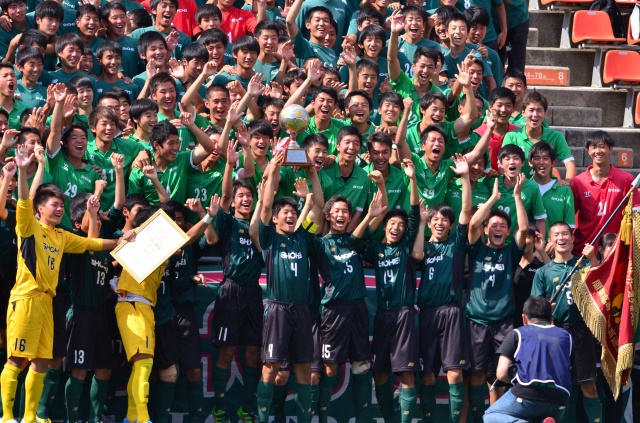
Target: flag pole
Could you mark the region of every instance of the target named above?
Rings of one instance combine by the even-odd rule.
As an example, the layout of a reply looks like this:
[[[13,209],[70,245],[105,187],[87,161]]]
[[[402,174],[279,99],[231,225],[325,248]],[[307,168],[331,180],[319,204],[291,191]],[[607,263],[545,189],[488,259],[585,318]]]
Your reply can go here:
[[[595,236],[590,244],[595,247],[595,244],[604,232],[607,227],[623,206],[634,189],[637,188],[640,183],[640,174],[638,174],[625,196],[617,206],[600,230]],[[572,276],[586,257],[583,253],[569,273],[560,285],[550,300],[552,305],[557,299],[561,292],[571,280]]]

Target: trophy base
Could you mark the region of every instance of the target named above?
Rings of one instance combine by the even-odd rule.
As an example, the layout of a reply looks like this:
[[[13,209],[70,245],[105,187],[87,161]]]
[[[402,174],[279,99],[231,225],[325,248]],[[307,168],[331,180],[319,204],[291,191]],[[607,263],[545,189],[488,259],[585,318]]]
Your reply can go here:
[[[283,165],[289,166],[306,167],[312,166],[312,164],[308,158],[305,150],[300,148],[291,148],[291,147],[286,150]]]

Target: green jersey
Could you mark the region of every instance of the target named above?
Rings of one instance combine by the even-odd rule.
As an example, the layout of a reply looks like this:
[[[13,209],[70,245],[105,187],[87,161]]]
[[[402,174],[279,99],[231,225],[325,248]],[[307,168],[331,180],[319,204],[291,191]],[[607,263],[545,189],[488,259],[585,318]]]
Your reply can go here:
[[[220,158],[216,162],[212,168],[205,171],[201,170],[200,166],[194,167],[188,167],[187,198],[198,198],[203,206],[208,206],[212,197],[216,194],[222,196],[222,181],[226,164],[224,160]],[[190,214],[191,217],[198,216],[194,214]],[[194,224],[193,219],[188,219]]]
[[[272,21],[278,22],[286,25],[286,20],[282,15],[280,11],[276,6],[280,6],[276,3],[276,5],[271,9],[267,8],[265,9],[267,20]],[[253,5],[249,4],[241,7],[243,10],[247,10],[251,11]]]
[[[122,59],[121,68],[124,75],[130,78],[132,78],[144,70],[144,64],[139,56],[137,46],[137,40],[125,35],[118,40],[112,40],[121,46],[122,50]],[[132,97],[132,101],[136,100]],[[128,2],[132,3],[139,4],[134,2]]]
[[[175,269],[176,264],[179,259],[175,257],[171,257],[168,264],[165,269],[161,279],[160,284],[157,290],[157,300],[153,309],[155,321],[155,326],[158,327],[171,322],[176,313],[175,308],[171,300],[171,292],[176,290],[176,285],[179,283]]]
[[[464,90],[448,107],[445,117],[448,122],[453,122],[460,116],[460,112],[458,110],[458,106],[460,105],[461,99],[465,97]],[[479,116],[485,116],[487,111],[489,107],[488,101],[483,97],[482,99],[483,103],[483,108]],[[479,119],[472,125],[472,129],[474,130],[481,126],[483,122],[483,119]],[[443,93],[447,98],[451,90],[452,89],[448,88],[443,91]],[[477,94],[483,94],[479,89]]]
[[[17,247],[17,238],[15,229],[16,227],[16,210],[11,208],[7,208],[7,219],[5,220],[0,219],[0,250],[4,252],[0,256],[0,268],[5,269],[17,269],[17,256],[18,252]]]
[[[99,79],[95,82],[96,88],[95,101],[97,104],[97,100],[101,94],[105,92],[110,90],[115,87],[124,90],[130,97],[132,101],[136,100],[140,92],[140,89],[137,84],[133,82],[127,84],[122,78],[115,83],[104,81],[103,79]]]
[[[414,75],[414,71],[412,66],[415,53],[420,47],[432,48],[443,53],[444,53],[444,50],[440,44],[428,39],[422,38],[417,44],[413,44],[402,38],[398,38],[398,57],[403,73],[412,78]],[[388,40],[387,42],[387,49],[388,47]]]
[[[484,65],[484,77],[493,76],[491,69],[485,58],[482,57],[478,51],[478,46],[474,44],[465,43],[465,47],[461,54],[455,58],[451,55],[451,51],[448,49],[444,49],[443,53],[445,57],[441,73],[446,73],[448,79],[456,78],[455,77],[458,72],[458,65],[462,63],[467,56],[474,50],[474,57],[483,61]]]
[[[528,2],[524,0],[514,0],[510,1],[504,1],[507,24],[508,29],[511,29],[515,27],[524,23],[529,20],[528,6]]]
[[[536,272],[534,278],[531,292],[531,296],[543,296],[550,299],[559,289],[560,285],[569,274],[577,262],[578,258],[574,256],[566,263],[553,260],[540,268]],[[574,323],[583,323],[583,319],[577,306],[573,301],[572,292],[572,281],[571,278],[556,300],[556,304],[552,316],[555,323],[563,324]],[[583,260],[577,270],[591,265],[588,260]]]
[[[105,309],[109,304],[108,300],[110,289],[109,282],[116,273],[113,263],[113,259],[108,251],[87,251],[81,254],[67,254],[67,266],[71,291],[71,300],[74,308],[95,309]],[[122,211],[112,208],[108,212],[109,220],[103,222],[100,232],[101,238],[111,238],[116,231],[123,217]],[[77,230],[73,232],[83,236],[87,235]]]
[[[366,241],[351,236],[350,241],[351,248],[360,254],[364,260],[374,265],[376,280],[376,294],[379,309],[395,309],[414,306],[416,290],[416,265],[411,256],[414,242],[419,226],[419,206],[412,204],[409,216],[409,221],[405,235],[400,241],[394,244],[386,244],[373,240]],[[371,237],[371,231],[367,230],[365,234]]]
[[[575,213],[573,192],[570,186],[558,186],[557,180],[553,179],[549,184],[543,186],[538,184],[542,197],[542,201],[547,214],[546,221],[546,230],[545,239],[547,239],[549,233],[549,229],[551,225],[557,222],[566,222],[571,228],[575,228]]]
[[[330,118],[330,124],[326,130],[320,131],[317,129],[315,117],[309,120],[309,124],[307,128],[300,135],[297,139],[305,139],[309,135],[313,134],[318,133],[322,134],[326,136],[329,142],[328,155],[337,155],[337,144],[338,134],[341,129],[346,125],[345,121],[338,119],[334,118]]]
[[[188,128],[184,126],[177,128],[178,132],[178,136],[180,141],[180,151],[186,151],[190,148],[195,147],[198,143],[196,138]],[[205,131],[209,126],[213,126],[206,118],[199,114],[196,114],[195,122],[194,122],[197,127]],[[160,112],[158,112],[157,116],[159,121],[170,120]],[[177,110],[174,110],[174,117],[171,119],[179,119],[181,113]]]
[[[448,204],[454,211],[455,220],[453,223],[457,223],[458,218],[462,210],[462,183],[461,179],[457,179],[449,184],[445,196],[444,203]],[[492,192],[484,182],[478,181],[476,185],[472,190],[472,206],[476,207],[481,204],[486,203],[491,196]]]
[[[410,206],[409,192],[407,189],[409,182],[402,170],[389,164],[389,174],[385,181],[385,188],[387,193],[388,203],[388,210],[399,209],[408,210]],[[366,204],[370,204],[373,199],[373,195],[377,192],[378,186],[370,179],[368,189],[369,194]],[[374,239],[379,241],[384,238],[384,228],[381,224],[375,232]],[[365,172],[369,173],[374,170],[373,165],[369,164],[364,168]]]
[[[50,72],[49,73],[51,77],[51,84],[63,83],[68,84],[74,77],[81,76],[87,77],[88,75],[80,71],[76,71],[69,73],[65,72],[61,69]],[[95,82],[93,78],[89,78],[92,82],[92,89],[96,92],[96,86]]]
[[[19,100],[14,99],[13,108],[8,112],[9,116],[8,120],[9,128],[17,130],[21,129],[22,125],[20,122],[20,117],[22,114],[28,107],[25,103]],[[0,109],[2,109],[1,105]]]
[[[413,100],[413,104],[410,117],[409,118],[409,126],[417,123],[421,120],[420,103],[420,97],[417,92],[415,87],[413,78],[410,78],[405,72],[401,72],[397,79],[392,81],[391,77],[389,81],[392,90],[402,95],[403,98],[410,98]],[[430,83],[430,88],[428,93],[441,93],[442,91],[431,82]]]
[[[323,66],[336,67],[338,58],[336,52],[331,48],[310,41],[303,36],[301,31],[299,31],[295,39],[294,48],[297,60],[304,62],[308,57],[317,57],[323,62]]]
[[[519,248],[515,242],[497,249],[491,248],[483,242],[483,237],[480,237],[476,243],[470,247],[469,262],[471,266],[467,289],[467,296],[465,308],[467,317],[474,322],[487,325],[511,317],[514,311],[514,297],[513,276],[523,254],[524,250]]]
[[[428,241],[424,243],[424,258],[419,265],[421,275],[417,303],[420,309],[444,306],[451,304],[460,304],[462,298],[463,274],[467,249],[468,225],[458,225],[456,232],[452,232],[444,242],[434,242]]]
[[[101,169],[101,178],[107,182],[100,200],[103,211],[107,209],[113,205],[115,200],[115,169],[112,165],[111,160],[111,155],[115,153],[123,154],[124,158],[124,175],[128,174],[134,160],[143,149],[141,145],[132,141],[121,138],[114,138],[109,149],[104,152],[99,149],[95,141],[90,142],[87,147],[84,158],[88,163]]]
[[[25,15],[25,26],[24,30],[19,30],[12,25],[10,31],[5,31],[4,29],[0,29],[0,55],[4,58],[8,50],[9,45],[14,38],[19,35],[23,33],[27,30],[35,28],[35,21],[34,16]]]
[[[444,131],[446,136],[445,141],[445,151],[443,157],[446,158],[451,158],[454,154],[459,153],[470,146],[474,146],[479,141],[480,137],[472,131],[467,140],[460,141],[456,135],[454,122],[442,121],[438,126]],[[406,141],[412,152],[420,157],[424,157],[424,152],[421,145],[420,135],[421,131],[420,121],[407,128],[407,134]]]
[[[53,178],[49,172],[48,171],[44,171],[43,173],[42,184],[53,183]],[[35,173],[30,177],[28,179],[28,185],[30,189],[32,187],[33,181],[35,177]],[[12,196],[13,199],[17,201],[18,199],[18,195],[17,190],[14,190]]]
[[[546,219],[547,215],[540,192],[539,186],[533,181],[527,179],[523,186],[521,196],[524,207],[530,222],[537,220],[542,220]],[[500,198],[493,207],[492,209],[499,209],[505,211],[511,217],[511,228],[510,235],[513,236],[518,227],[517,215],[513,193],[514,187],[507,188],[504,183],[504,175],[499,175],[499,186]],[[485,178],[484,182],[489,190],[493,189],[494,179]]]
[[[420,196],[427,204],[430,207],[443,202],[445,197],[447,187],[452,178],[457,174],[449,167],[455,165],[451,159],[441,160],[435,173],[430,170],[424,159],[412,153],[412,161],[415,167],[417,183]]]
[[[533,176],[533,171],[529,164],[529,152],[534,143],[530,141],[526,132],[526,126],[521,128],[507,133],[504,138],[502,146],[513,144],[519,147],[523,150],[525,157],[525,162],[521,171],[528,177]],[[565,163],[569,161],[575,161],[573,157],[566,140],[561,132],[543,127],[541,137],[538,142],[544,141],[548,143],[554,148],[557,158]]]
[[[183,33],[172,27],[167,33],[161,32],[154,26],[139,28],[133,31],[129,36],[137,42],[144,33],[151,32],[158,32],[166,39],[170,33],[174,31],[178,32],[179,36],[178,44],[171,54],[171,57],[174,57],[180,61],[182,61],[184,49],[190,44],[192,43],[191,38],[187,35]]]
[[[257,73],[261,73],[264,77],[264,84],[268,84],[275,79],[279,71],[281,63],[276,60],[272,62],[267,64],[263,63],[259,60],[257,60],[253,70]]]
[[[176,277],[178,283],[171,285],[171,290],[170,295],[174,304],[195,306],[197,303],[197,284],[193,281],[193,277],[197,272],[197,262],[203,255],[207,246],[206,240],[206,236],[202,236],[198,242],[188,245],[183,248],[181,257],[176,261],[175,266]]]
[[[310,278],[309,259],[318,260],[321,254],[322,247],[318,238],[301,227],[291,235],[279,234],[272,223],[265,226],[261,220],[259,226],[259,241],[266,267],[267,281],[267,299],[287,303],[307,303],[309,299],[309,282]]]
[[[193,166],[191,150],[177,153],[175,161],[169,163],[163,171],[157,171],[158,178],[163,187],[165,188],[171,199],[180,203],[184,203],[187,198],[187,183],[189,175],[188,168]],[[160,202],[157,192],[150,179],[146,177],[140,169],[135,168],[130,172],[129,183],[129,194],[143,194],[146,198],[150,205],[154,205]]]
[[[282,166],[280,169],[280,180],[277,193],[275,198],[290,197],[298,200],[298,204],[297,206],[298,212],[301,212],[305,203],[305,198],[298,198],[293,195],[295,188],[294,184],[296,179],[300,177],[305,179],[310,192],[313,192],[311,184],[308,178],[307,171],[305,168],[301,167],[296,171],[291,167],[287,166]],[[324,172],[319,172],[318,175],[322,188],[323,196],[326,203],[334,194],[333,185],[333,180]]]
[[[61,147],[56,153],[47,157],[46,169],[51,174],[54,184],[63,190],[65,197],[65,212],[61,221],[61,225],[67,228],[73,228],[70,217],[70,205],[72,200],[80,193],[87,192],[93,194],[95,183],[99,178],[98,174],[92,169],[90,165],[85,164],[80,168],[75,168],[70,162],[65,151]]]
[[[334,302],[344,302],[348,303],[363,299],[366,295],[366,290],[364,282],[364,274],[362,266],[362,260],[358,253],[353,250],[349,242],[350,234],[328,234],[321,238],[322,254],[318,267],[323,281],[324,295],[321,302],[323,305],[330,304]]]
[[[368,192],[370,180],[366,172],[361,168],[354,165],[352,173],[346,178],[341,176],[338,159],[328,168],[319,173],[325,173],[333,182],[333,193],[345,196],[351,201],[354,212],[362,212],[365,208],[369,193]]]
[[[249,221],[244,219],[237,218],[231,214],[219,209],[214,222],[214,225],[220,240],[228,240],[222,243],[222,252],[224,275],[225,279],[230,279],[242,284],[258,284],[264,262],[261,256],[249,235]]]
[[[41,85],[36,84],[34,88],[29,88],[25,86],[21,80],[19,80],[16,89],[15,95],[19,97],[27,108],[32,108],[41,107],[46,104],[47,88]]]
[[[225,85],[231,81],[238,81],[243,87],[246,91],[248,89],[248,85],[252,78],[241,78],[238,74],[232,75],[226,72],[221,72],[214,77],[211,84],[221,85]]]

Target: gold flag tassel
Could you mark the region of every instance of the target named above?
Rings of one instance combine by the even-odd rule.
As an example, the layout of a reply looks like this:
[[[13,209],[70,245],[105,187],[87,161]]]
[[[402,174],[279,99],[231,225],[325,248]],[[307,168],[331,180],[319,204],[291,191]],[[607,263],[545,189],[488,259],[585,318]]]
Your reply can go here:
[[[631,216],[632,212],[631,207],[627,206],[623,211],[623,218],[621,224],[620,232],[619,237],[620,235],[620,241],[624,243],[625,245],[629,245],[631,241],[631,235],[633,227],[632,222],[632,218]],[[630,196],[629,204],[632,204],[633,198],[633,193]]]

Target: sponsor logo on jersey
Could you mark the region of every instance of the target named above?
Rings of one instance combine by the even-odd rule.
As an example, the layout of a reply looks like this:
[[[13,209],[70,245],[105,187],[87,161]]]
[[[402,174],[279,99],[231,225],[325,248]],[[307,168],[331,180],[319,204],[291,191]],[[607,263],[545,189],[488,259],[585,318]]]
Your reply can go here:
[[[238,233],[242,234],[243,233],[245,232],[244,229],[239,229]]]
[[[135,49],[131,47],[122,47],[122,50],[125,51],[133,51],[131,52],[135,51]]]
[[[237,18],[233,18],[232,17],[231,22],[238,22],[243,21],[243,17],[238,17]]]
[[[400,264],[400,259],[401,258],[397,257],[396,258],[384,260],[378,262],[378,267],[388,267],[395,266]]]
[[[59,249],[57,247],[50,245],[46,244],[48,243],[43,243],[43,247],[45,250],[55,254],[57,254],[59,253]]]
[[[354,251],[349,251],[349,252],[339,255],[334,256],[334,259],[338,261],[344,260],[348,260],[352,257],[356,255],[356,252]]]
[[[302,259],[303,257],[301,252],[281,252],[280,254],[280,258],[285,259]]]
[[[414,362],[409,362],[408,365],[408,367],[414,367],[415,363],[414,365]]]
[[[434,257],[430,257],[425,259],[425,264],[433,264],[442,261],[444,258],[442,254],[439,255]]]
[[[586,198],[587,198],[591,197],[591,193],[588,191],[584,192],[585,199]]]
[[[554,283],[559,281],[560,278],[558,277],[554,277],[556,278],[553,278],[552,282],[554,282]]]
[[[240,237],[239,239],[239,243],[242,245],[252,245],[252,240],[250,238],[246,238]]]
[[[550,198],[552,201],[563,202],[563,199],[558,197],[550,197]]]
[[[284,248],[285,246],[286,248],[286,244],[285,243],[281,243],[280,247]]]
[[[364,186],[360,186],[354,185],[352,188],[356,190],[363,190],[364,188]]]
[[[622,192],[622,190],[618,188],[610,188],[609,190],[608,188],[608,192],[618,193]]]
[[[489,263],[485,263],[483,269],[483,270],[487,272],[496,271],[504,271],[505,267],[504,264],[499,264],[493,265]]]
[[[189,11],[186,9],[178,9],[177,8],[176,13],[186,13]]]

